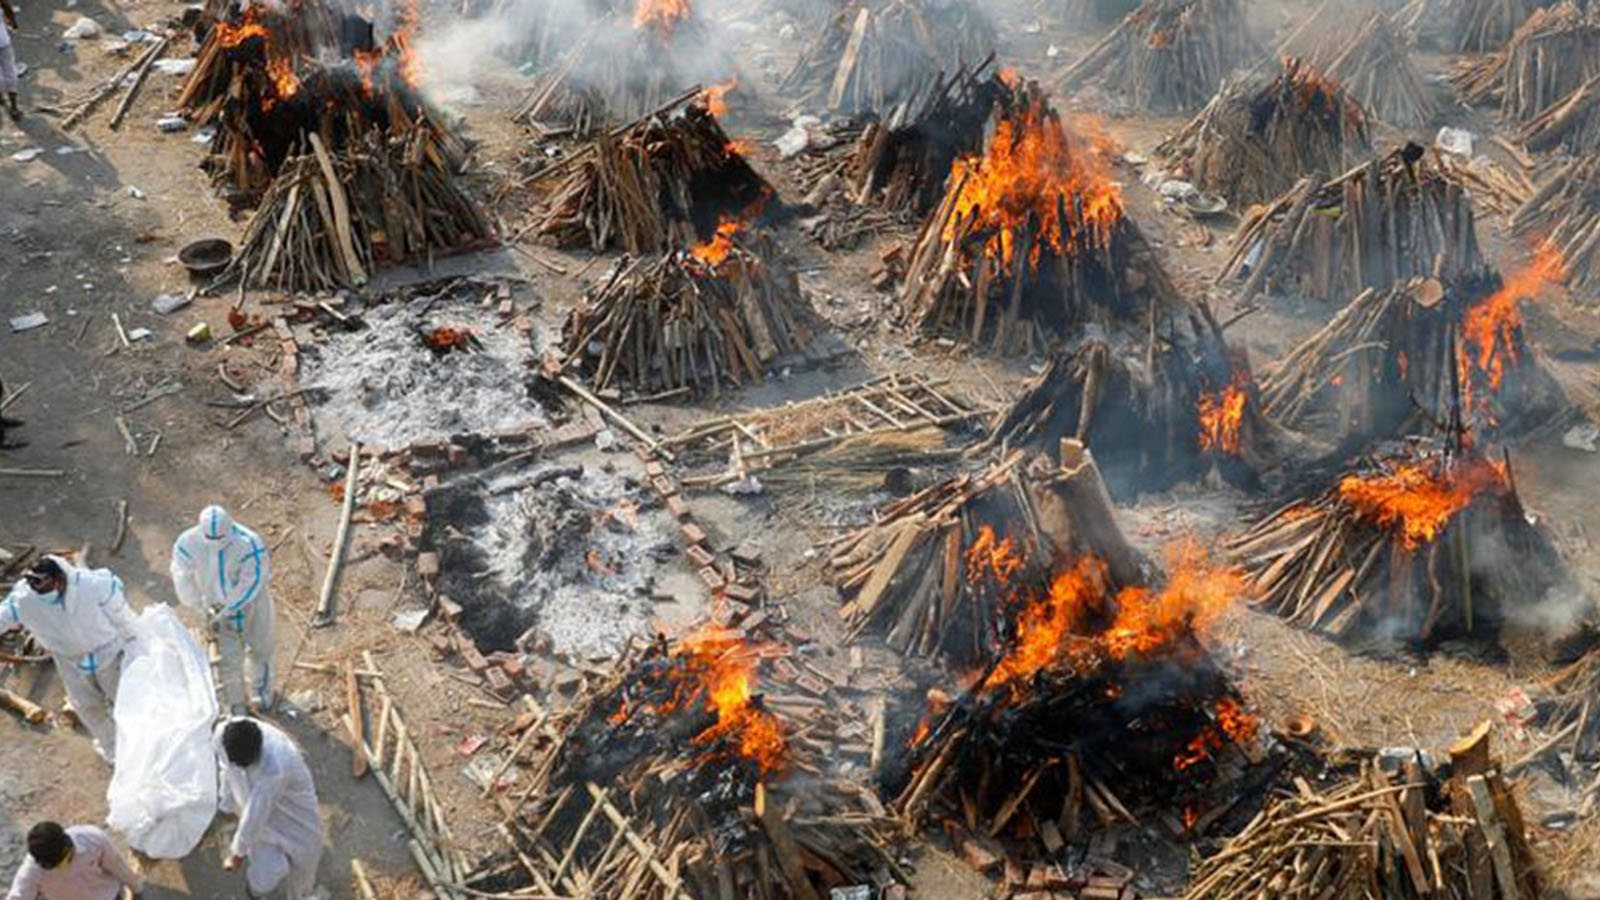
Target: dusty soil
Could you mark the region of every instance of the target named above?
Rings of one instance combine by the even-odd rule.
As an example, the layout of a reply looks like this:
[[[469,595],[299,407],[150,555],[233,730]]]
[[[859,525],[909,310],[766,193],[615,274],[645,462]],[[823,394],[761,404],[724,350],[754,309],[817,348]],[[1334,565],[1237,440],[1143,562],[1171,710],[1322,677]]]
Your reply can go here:
[[[291,435],[261,415],[227,429],[233,410],[207,405],[231,396],[215,375],[220,362],[245,375],[260,394],[276,390],[278,348],[272,339],[230,349],[186,347],[182,334],[202,320],[221,333],[231,298],[204,298],[170,318],[152,313],[151,298],[189,286],[171,258],[188,239],[241,234],[196,167],[203,151],[185,135],[156,133],[178,81],[156,73],[119,133],[108,131],[109,104],[70,134],[39,107],[63,106],[127,64],[92,40],[61,52],[59,33],[83,14],[115,33],[175,16],[180,6],[167,0],[120,5],[25,6],[17,42],[29,115],[20,129],[0,124],[0,300],[7,317],[40,310],[52,321],[38,330],[0,335],[0,374],[9,390],[32,385],[8,412],[27,420],[26,447],[0,455],[6,468],[65,470],[61,479],[0,477],[0,546],[91,547],[91,560],[121,574],[136,605],[173,600],[165,572],[170,541],[205,503],[222,502],[274,544],[286,707],[278,715],[308,750],[330,830],[321,880],[333,897],[349,897],[349,858],[359,857],[393,883],[395,897],[416,896],[401,825],[372,780],[352,779],[349,744],[337,720],[344,707],[342,682],[291,663],[345,663],[370,650],[412,724],[461,842],[472,853],[498,850],[498,812],[460,772],[470,761],[456,749],[464,738],[489,737],[488,753],[514,710],[488,696],[456,661],[433,660],[426,637],[398,633],[391,616],[426,602],[408,565],[377,551],[397,525],[358,525],[332,628],[308,627],[338,511],[326,485],[339,475],[329,456],[346,441],[335,422],[319,433],[323,455],[315,466],[300,461]],[[1242,609],[1214,639],[1270,721],[1309,711],[1330,741],[1367,748],[1403,744],[1437,749],[1486,716],[1509,688],[1534,684],[1547,668],[1531,653],[1489,661],[1463,650],[1422,659],[1355,653]],[[906,348],[866,276],[880,248],[911,233],[888,233],[851,254],[828,255],[790,227],[781,235],[819,309],[858,352],[821,370],[799,371],[713,403],[629,407],[639,424],[668,433],[699,418],[797,400],[894,370],[945,376],[973,404],[1008,402],[1037,360],[995,360],[937,347]],[[836,670],[844,655],[833,590],[822,582],[815,545],[854,522],[838,508],[873,500],[787,493],[747,499],[710,494],[693,501],[715,544],[753,543],[767,559],[770,587],[796,623],[816,636],[816,664]],[[80,733],[27,727],[0,716],[0,879],[10,879],[26,827],[42,817],[91,822],[103,817],[107,770]],[[1562,448],[1556,434],[1515,449],[1518,481],[1531,506],[1555,523],[1569,562],[1590,591],[1600,524],[1593,456]],[[609,262],[538,248],[442,263],[454,272],[517,275],[514,303],[548,337]],[[1242,495],[1194,487],[1146,498],[1121,512],[1127,530],[1152,552],[1177,535],[1226,533],[1248,502]],[[1211,298],[1221,319],[1234,310],[1210,281],[1228,247],[1220,226],[1210,247],[1179,247],[1179,226],[1129,169],[1125,182],[1131,213],[1163,250],[1180,285]],[[524,139],[506,117],[527,82],[508,70],[483,77],[483,105],[461,108],[480,149],[481,187],[513,169]],[[1029,3],[996,10],[1008,58],[1025,74],[1048,76],[1094,38],[1064,33]],[[730,10],[747,84],[776,111],[787,108],[772,86],[798,44],[778,37],[783,20],[744,8]],[[188,861],[151,866],[152,897],[242,897],[242,882],[219,867],[225,825]],[[1330,311],[1272,307],[1229,331],[1260,364],[1290,347]],[[1529,314],[1533,339],[1551,348],[1588,348],[1600,333],[1593,307],[1552,295]],[[1567,835],[1540,832],[1540,847],[1564,865],[1570,897],[1600,897],[1580,860],[1598,847],[1592,826]],[[932,849],[920,865],[924,896],[964,900],[984,895],[985,884],[960,864]],[[691,624],[702,597],[685,561],[665,562],[659,584],[681,601],[659,609],[653,624],[675,630]],[[53,672],[34,668],[0,672],[0,683],[54,707],[62,698]],[[1130,149],[1143,154],[1177,122],[1113,118],[1106,127]],[[1593,414],[1597,400],[1591,363],[1557,361],[1552,366],[1576,402]],[[755,159],[787,198],[804,193],[803,186],[764,144]],[[1496,263],[1510,268],[1520,256],[1491,216],[1479,226]],[[582,447],[550,460],[637,467],[632,455]],[[1282,2],[1264,13],[1263,28],[1281,29],[1310,5]],[[128,535],[118,553],[109,553],[120,499],[131,509]],[[560,660],[540,659],[534,672],[546,684],[572,669]],[[127,329],[150,328],[151,339],[122,347],[111,314]],[[498,211],[514,230],[528,198],[515,196]],[[756,141],[778,133],[770,120],[734,135]],[[130,456],[114,419],[124,414],[140,452]],[[244,309],[271,315],[276,297],[251,295]],[[182,390],[123,413],[155,390],[175,382]],[[30,163],[10,155],[34,146],[46,152]]]

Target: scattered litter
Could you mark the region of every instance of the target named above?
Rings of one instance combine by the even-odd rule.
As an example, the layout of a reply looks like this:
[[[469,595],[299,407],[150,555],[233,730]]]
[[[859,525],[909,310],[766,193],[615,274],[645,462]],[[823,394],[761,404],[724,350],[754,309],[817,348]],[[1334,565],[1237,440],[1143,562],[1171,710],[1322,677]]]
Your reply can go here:
[[[812,129],[820,127],[822,121],[815,115],[802,115],[794,118],[790,129],[774,141],[773,146],[779,151],[781,158],[789,158],[812,146],[815,139]]]
[[[55,148],[54,153],[58,156],[66,156],[85,151],[83,149],[72,145],[65,145]]]
[[[172,294],[164,293],[154,298],[152,305],[153,310],[158,314],[167,315],[182,309],[190,305],[192,299],[187,296],[180,296]]]
[[[130,198],[141,200],[146,199],[147,195],[146,192],[139,188],[134,186],[128,186],[127,193]]]
[[[1053,59],[1059,56],[1062,51],[1060,47],[1052,43],[1047,47],[1046,54],[1047,58]]]
[[[1441,128],[1436,137],[1435,147],[1444,152],[1468,157],[1472,156],[1474,137],[1473,133],[1464,129],[1460,129],[1447,126]]]
[[[11,318],[10,323],[13,333],[19,333],[41,327],[49,322],[48,316],[41,312],[35,312]]]
[[[410,634],[418,631],[427,620],[429,613],[427,608],[414,610],[397,613],[392,617],[392,623],[395,628],[402,633]]]
[[[456,745],[454,750],[463,757],[471,757],[489,741],[485,735],[473,735],[462,738]]]
[[[1597,440],[1600,440],[1600,427],[1591,422],[1583,422],[1567,430],[1562,438],[1563,445],[1568,448],[1592,453],[1600,452],[1600,446],[1597,446]]]
[[[63,33],[63,38],[68,41],[99,38],[103,33],[103,29],[96,21],[87,17],[81,17]]]
[[[150,44],[159,42],[160,38],[151,32],[143,30],[128,30],[121,35],[121,39],[131,44],[141,43]]]
[[[202,322],[192,327],[186,334],[186,340],[191,343],[197,344],[207,342],[211,337],[211,330],[209,324]]]
[[[721,489],[724,493],[737,496],[742,495],[750,496],[763,494],[765,490],[764,486],[760,480],[751,474],[743,479],[723,485]]]
[[[187,126],[187,121],[180,116],[165,116],[156,120],[156,126],[162,133],[174,133],[186,130]]]
[[[602,428],[595,434],[595,445],[597,449],[603,452],[608,452],[614,450],[618,447],[619,443],[618,439],[614,432],[607,428]]]
[[[208,127],[203,128],[194,135],[190,140],[194,143],[203,145],[211,143],[215,136],[216,132],[214,128]]]
[[[42,148],[33,147],[12,154],[11,159],[15,161],[26,163],[31,161],[36,158],[44,152]]]
[[[152,335],[151,329],[140,327],[129,330],[127,334],[130,341],[141,341],[150,338]]]
[[[1525,690],[1518,688],[1513,688],[1496,700],[1494,706],[1501,716],[1512,737],[1518,741],[1527,740],[1529,727],[1538,715],[1538,710]]]
[[[163,59],[157,60],[151,65],[155,70],[170,76],[186,76],[192,72],[197,62],[196,58],[191,57],[176,59]]]
[[[829,900],[872,900],[872,889],[870,885],[856,885],[854,886],[833,888],[830,892]]]
[[[487,754],[474,757],[462,770],[462,775],[482,790],[490,789],[491,779],[494,779],[504,757],[499,754]],[[500,777],[501,782],[508,784],[514,783],[518,774],[514,766]]]
[[[1158,185],[1157,192],[1165,198],[1172,200],[1181,200],[1195,194],[1197,190],[1193,183],[1178,179],[1169,179]]]

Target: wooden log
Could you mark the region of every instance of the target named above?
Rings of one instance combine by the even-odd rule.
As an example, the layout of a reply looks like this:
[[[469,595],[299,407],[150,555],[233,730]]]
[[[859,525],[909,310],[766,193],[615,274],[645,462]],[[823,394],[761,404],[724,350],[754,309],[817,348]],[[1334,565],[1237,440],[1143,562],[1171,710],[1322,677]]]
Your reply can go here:
[[[319,594],[319,598],[313,621],[314,627],[325,627],[333,624],[332,601],[346,553],[356,495],[359,487],[358,476],[360,466],[361,446],[358,442],[353,442],[350,447],[340,520]]]
[[[782,870],[791,895],[797,900],[822,900],[807,875],[801,851],[781,812],[777,809],[764,783],[757,782],[754,803],[755,816],[768,838]]]

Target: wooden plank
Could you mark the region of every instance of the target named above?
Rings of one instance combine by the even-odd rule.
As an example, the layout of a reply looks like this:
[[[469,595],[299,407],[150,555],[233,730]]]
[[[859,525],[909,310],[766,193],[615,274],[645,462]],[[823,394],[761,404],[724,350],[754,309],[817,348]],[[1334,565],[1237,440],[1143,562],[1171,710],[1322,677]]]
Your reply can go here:
[[[797,900],[821,900],[806,873],[800,848],[783,817],[772,801],[764,783],[757,782],[754,803],[756,817],[768,837],[793,897]]]
[[[842,103],[850,78],[857,63],[871,19],[871,10],[864,5],[858,15],[849,37],[831,88],[827,105],[831,109],[838,109]]]
[[[321,138],[314,130],[308,136],[326,183],[334,211],[337,244],[355,287],[367,284],[368,277],[357,256],[352,237],[348,200],[335,171],[332,160]]]

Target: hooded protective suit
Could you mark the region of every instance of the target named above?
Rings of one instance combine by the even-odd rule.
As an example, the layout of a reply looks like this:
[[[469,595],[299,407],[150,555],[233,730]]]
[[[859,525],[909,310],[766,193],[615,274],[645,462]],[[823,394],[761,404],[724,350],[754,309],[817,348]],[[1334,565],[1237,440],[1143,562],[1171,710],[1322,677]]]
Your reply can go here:
[[[263,707],[270,706],[273,694],[273,656],[275,644],[275,612],[270,593],[271,564],[269,551],[256,533],[234,522],[220,506],[208,506],[200,515],[199,523],[181,534],[174,543],[170,571],[180,603],[203,611],[217,637],[219,654],[219,677],[229,706],[239,710],[248,699]]]
[[[0,632],[25,627],[53,658],[69,699],[79,718],[94,739],[97,751],[108,761],[114,759],[115,729],[110,712],[116,696],[123,655],[134,635],[134,617],[128,606],[121,581],[108,569],[83,570],[59,557],[50,557],[64,573],[65,589],[45,595],[35,592],[25,579],[16,583],[0,610]]]
[[[229,852],[247,860],[246,879],[252,894],[263,896],[284,883],[290,900],[302,900],[314,892],[323,834],[317,798],[310,770],[295,742],[278,728],[260,720],[254,720],[262,732],[261,758],[246,768],[230,763],[221,738],[231,719],[216,725],[212,740],[222,772],[221,812],[240,816]]]

